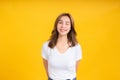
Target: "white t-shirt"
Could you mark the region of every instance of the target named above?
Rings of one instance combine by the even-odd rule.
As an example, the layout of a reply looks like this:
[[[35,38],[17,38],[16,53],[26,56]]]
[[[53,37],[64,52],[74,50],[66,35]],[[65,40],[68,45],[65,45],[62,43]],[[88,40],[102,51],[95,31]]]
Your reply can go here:
[[[82,59],[82,52],[81,47],[79,43],[73,47],[69,47],[65,52],[61,54],[57,49],[56,47],[52,48],[48,47],[48,45],[49,41],[48,41],[44,43],[42,47],[42,57],[46,60],[48,61],[48,73],[49,77],[53,79],[54,80],[60,80],[71,79],[75,77],[76,77],[76,61]]]

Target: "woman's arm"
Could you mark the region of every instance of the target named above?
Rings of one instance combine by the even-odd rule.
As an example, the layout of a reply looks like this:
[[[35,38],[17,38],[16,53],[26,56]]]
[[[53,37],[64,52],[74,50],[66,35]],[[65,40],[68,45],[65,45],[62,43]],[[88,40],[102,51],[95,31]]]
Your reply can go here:
[[[43,58],[43,61],[45,69],[47,76],[48,78],[48,61]]]
[[[79,64],[80,62],[80,60],[79,60],[77,61],[76,62],[76,72],[77,74]]]

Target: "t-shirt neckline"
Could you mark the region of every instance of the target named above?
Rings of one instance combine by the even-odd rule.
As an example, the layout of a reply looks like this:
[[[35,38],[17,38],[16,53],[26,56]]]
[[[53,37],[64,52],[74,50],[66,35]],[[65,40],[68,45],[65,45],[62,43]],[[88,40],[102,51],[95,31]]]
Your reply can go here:
[[[65,52],[61,53],[57,48],[55,45],[54,50],[58,53],[56,54],[63,55],[67,54],[70,48],[69,46],[68,48]]]

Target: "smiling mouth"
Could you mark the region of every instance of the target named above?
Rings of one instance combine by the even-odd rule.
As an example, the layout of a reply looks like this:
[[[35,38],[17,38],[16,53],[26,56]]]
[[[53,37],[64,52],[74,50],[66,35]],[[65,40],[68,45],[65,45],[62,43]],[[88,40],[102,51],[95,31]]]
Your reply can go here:
[[[60,31],[65,32],[63,31],[67,31],[67,29],[60,29]]]

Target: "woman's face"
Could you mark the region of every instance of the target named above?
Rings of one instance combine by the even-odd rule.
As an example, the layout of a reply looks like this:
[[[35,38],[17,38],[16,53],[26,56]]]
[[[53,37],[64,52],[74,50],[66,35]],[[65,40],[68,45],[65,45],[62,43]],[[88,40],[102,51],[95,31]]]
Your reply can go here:
[[[71,28],[71,25],[70,20],[68,16],[62,16],[58,22],[57,25],[57,30],[60,36],[63,36],[68,34]]]

